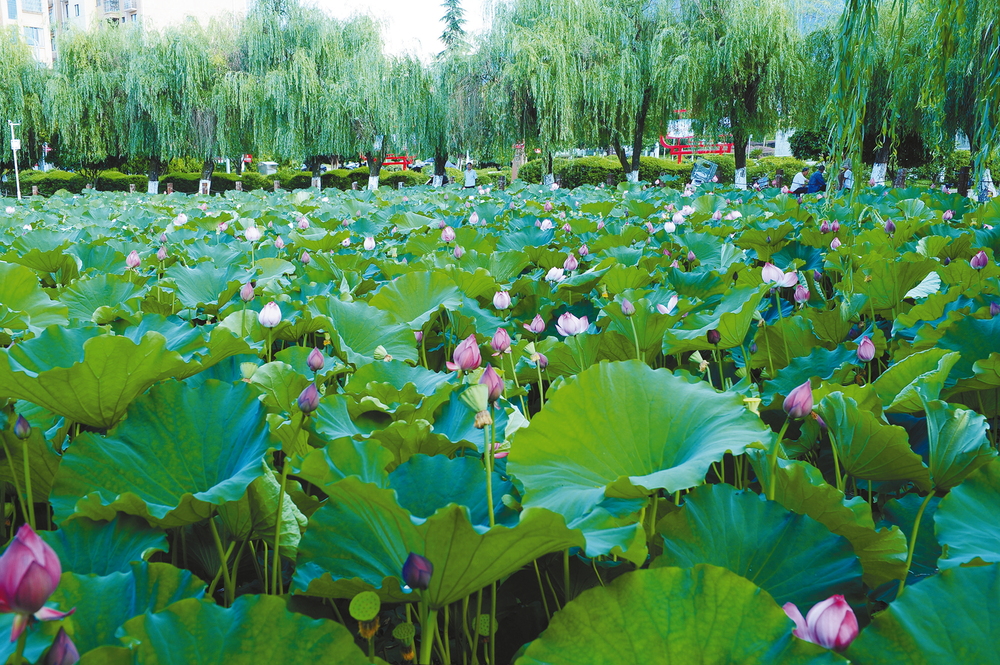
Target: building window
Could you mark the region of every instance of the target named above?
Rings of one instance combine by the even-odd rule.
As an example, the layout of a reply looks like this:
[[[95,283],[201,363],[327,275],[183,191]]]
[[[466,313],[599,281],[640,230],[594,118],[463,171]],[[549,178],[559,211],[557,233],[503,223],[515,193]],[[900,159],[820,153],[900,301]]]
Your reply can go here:
[[[17,5],[16,0],[7,0],[8,10],[8,18],[12,20],[17,20]]]
[[[34,47],[40,46],[41,34],[41,29],[36,27],[24,27],[24,33],[25,39],[28,45]]]
[[[78,17],[80,16],[80,6],[79,4],[75,4],[75,16]]]
[[[43,10],[42,7],[42,0],[22,0],[22,7],[23,11],[33,13],[41,14]]]

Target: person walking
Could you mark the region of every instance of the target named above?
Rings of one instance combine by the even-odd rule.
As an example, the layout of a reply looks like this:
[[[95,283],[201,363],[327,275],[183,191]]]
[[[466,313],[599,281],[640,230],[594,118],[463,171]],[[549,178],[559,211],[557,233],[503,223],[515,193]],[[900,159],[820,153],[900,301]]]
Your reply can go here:
[[[825,165],[820,165],[810,178],[808,184],[808,193],[825,192],[827,185],[823,173],[825,170]]]
[[[798,195],[806,193],[808,188],[807,181],[808,167],[803,167],[801,171],[794,176],[791,187],[790,192],[792,194]]]
[[[476,187],[476,183],[477,175],[471,162],[468,162],[464,174],[464,188],[467,189]]]

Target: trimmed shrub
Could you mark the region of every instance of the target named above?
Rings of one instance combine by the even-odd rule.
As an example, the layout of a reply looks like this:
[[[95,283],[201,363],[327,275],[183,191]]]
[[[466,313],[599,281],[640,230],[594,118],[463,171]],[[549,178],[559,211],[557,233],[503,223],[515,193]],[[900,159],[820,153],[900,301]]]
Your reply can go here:
[[[826,140],[827,132],[802,130],[796,130],[789,139],[789,145],[793,155],[798,159],[809,159],[814,160],[819,159],[827,153],[828,147]]]
[[[426,184],[429,178],[426,174],[409,170],[403,171],[383,171],[380,174],[380,186],[384,186],[394,188],[398,188],[398,183],[402,182],[406,188]]]
[[[166,184],[171,183],[175,192],[193,194],[197,194],[199,189],[200,173],[189,173],[173,172],[160,177],[160,192],[166,194]]]
[[[32,185],[38,186],[40,196],[51,196],[61,188],[74,194],[79,194],[84,188],[86,184],[86,178],[80,174],[56,170],[46,172],[30,170],[21,172],[20,177],[21,182],[22,194],[30,195]],[[9,183],[13,187],[13,182]]]
[[[245,171],[241,177],[244,191],[263,189],[273,189],[273,184],[274,176],[265,176],[255,171]]]
[[[350,189],[351,182],[350,177],[351,171],[346,169],[332,169],[322,174],[321,179],[323,188],[335,188],[343,190]]]

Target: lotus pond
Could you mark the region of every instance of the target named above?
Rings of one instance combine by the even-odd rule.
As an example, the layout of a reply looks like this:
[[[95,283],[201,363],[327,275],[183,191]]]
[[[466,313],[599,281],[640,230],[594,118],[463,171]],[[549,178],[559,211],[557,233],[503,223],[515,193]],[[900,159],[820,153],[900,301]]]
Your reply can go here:
[[[0,419],[4,554],[0,562],[0,657],[8,662],[85,663],[675,663],[1000,663],[1000,464],[996,454],[1000,387],[1000,207],[937,191],[871,189],[851,200],[705,187],[692,191],[632,186],[554,190],[518,184],[504,191],[417,188],[371,192],[228,193],[225,197],[97,195],[39,198],[0,209]]]

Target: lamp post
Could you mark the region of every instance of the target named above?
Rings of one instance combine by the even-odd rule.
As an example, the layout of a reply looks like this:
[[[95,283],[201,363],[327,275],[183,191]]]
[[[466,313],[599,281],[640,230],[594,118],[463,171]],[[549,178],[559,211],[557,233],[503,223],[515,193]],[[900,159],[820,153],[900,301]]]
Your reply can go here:
[[[21,201],[21,193],[19,181],[19,173],[17,159],[17,153],[21,146],[19,139],[15,138],[14,127],[21,125],[10,120],[9,123],[11,134],[11,139],[10,143],[13,156],[17,194],[18,201]]]

